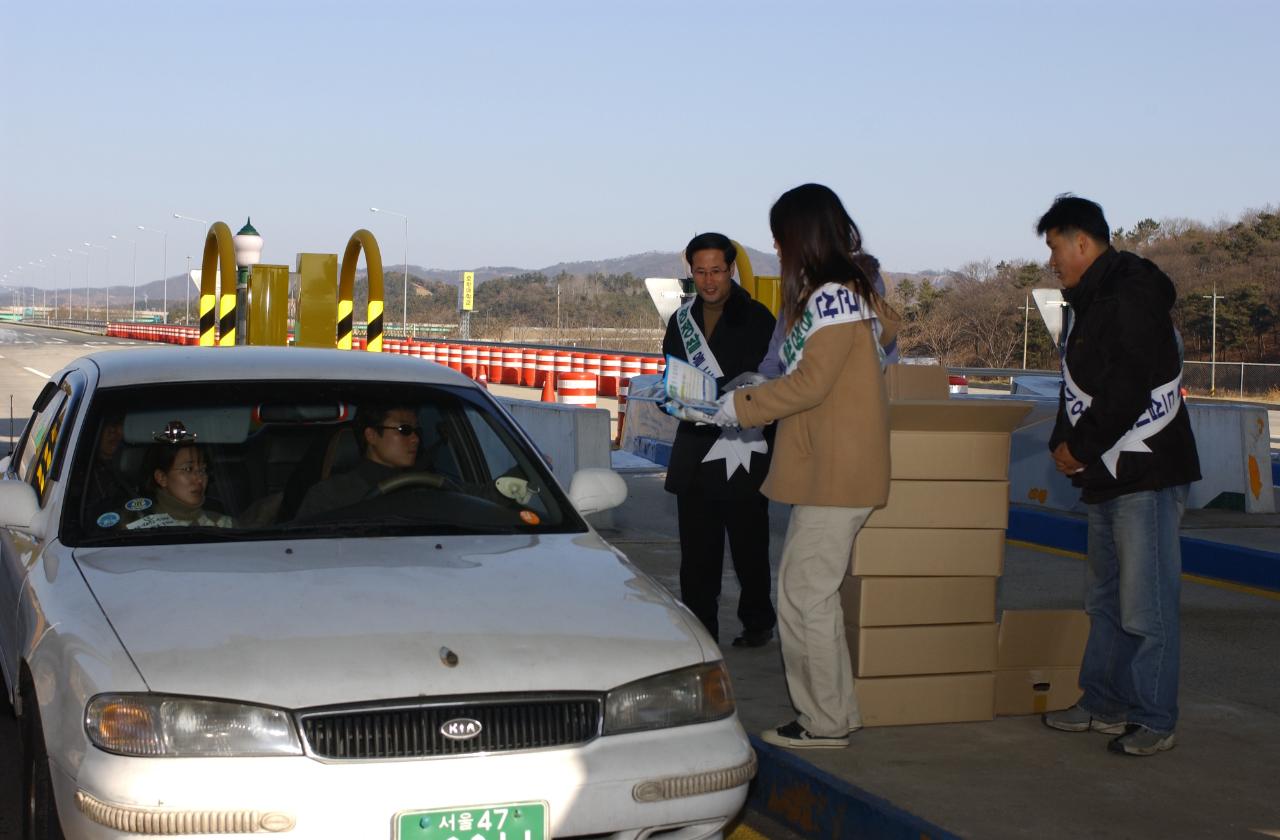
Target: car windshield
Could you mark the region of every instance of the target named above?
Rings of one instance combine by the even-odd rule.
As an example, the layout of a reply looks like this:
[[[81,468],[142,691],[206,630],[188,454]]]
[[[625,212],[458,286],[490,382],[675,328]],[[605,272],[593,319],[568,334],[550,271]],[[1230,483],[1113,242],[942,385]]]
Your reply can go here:
[[[83,545],[134,544],[320,537],[578,532],[586,529],[540,461],[508,419],[485,396],[470,389],[407,383],[299,381],[262,383],[214,382],[104,389],[95,394],[76,453],[63,518],[67,543]]]

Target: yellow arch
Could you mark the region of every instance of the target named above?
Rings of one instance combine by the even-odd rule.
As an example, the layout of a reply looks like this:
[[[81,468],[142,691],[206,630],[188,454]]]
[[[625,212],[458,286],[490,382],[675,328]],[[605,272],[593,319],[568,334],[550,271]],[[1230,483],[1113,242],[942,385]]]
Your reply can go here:
[[[366,350],[370,352],[381,352],[383,341],[384,276],[380,250],[374,235],[366,229],[358,229],[350,238],[345,249],[340,270],[338,312],[338,349],[350,349],[353,326],[353,309],[355,273],[361,249],[365,254],[368,277],[367,336]]]
[[[235,294],[236,270],[233,237],[229,227],[219,220],[211,225],[207,234],[203,253],[201,270],[199,346],[215,346],[215,327],[220,313],[222,322],[230,321],[230,329],[223,327],[219,346],[235,345]],[[220,312],[215,312],[219,271],[224,292]],[[225,290],[229,284],[232,290],[228,295]]]
[[[756,300],[762,303],[776,315],[779,311],[781,302],[780,291],[780,278],[772,276],[755,275],[745,248],[735,240],[732,240],[737,252],[735,263],[741,287]]]

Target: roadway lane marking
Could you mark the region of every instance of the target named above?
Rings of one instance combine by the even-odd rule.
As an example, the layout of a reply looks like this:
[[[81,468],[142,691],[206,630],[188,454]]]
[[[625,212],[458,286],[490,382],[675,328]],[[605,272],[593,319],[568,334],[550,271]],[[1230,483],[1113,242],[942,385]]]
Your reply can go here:
[[[33,368],[24,366],[24,370],[41,377],[45,379],[50,379],[50,375],[42,372]]]

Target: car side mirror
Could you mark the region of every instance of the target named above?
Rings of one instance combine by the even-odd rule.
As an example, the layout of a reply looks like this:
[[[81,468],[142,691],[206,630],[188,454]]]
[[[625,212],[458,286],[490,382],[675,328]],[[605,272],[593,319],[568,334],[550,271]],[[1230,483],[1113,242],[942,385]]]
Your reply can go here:
[[[13,479],[9,480],[0,480],[0,527],[11,528],[31,533],[39,510],[38,498],[33,487],[24,481]]]
[[[570,500],[581,515],[587,515],[611,509],[621,505],[627,499],[627,486],[621,477],[614,470],[602,468],[584,468],[576,471],[572,477],[569,490]]]

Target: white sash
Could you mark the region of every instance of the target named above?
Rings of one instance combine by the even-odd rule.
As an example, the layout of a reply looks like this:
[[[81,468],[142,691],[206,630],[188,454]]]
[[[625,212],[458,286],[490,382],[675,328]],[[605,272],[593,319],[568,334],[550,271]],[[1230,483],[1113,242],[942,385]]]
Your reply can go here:
[[[801,359],[806,342],[813,334],[825,326],[869,320],[873,321],[873,331],[879,353],[884,354],[879,344],[880,328],[879,322],[871,306],[863,299],[846,286],[828,282],[816,290],[811,296],[803,312],[781,346],[779,356],[786,373],[791,373]]]
[[[1181,375],[1181,370],[1175,378],[1151,391],[1149,405],[1134,424],[1101,458],[1113,478],[1117,478],[1116,467],[1121,452],[1150,453],[1150,448],[1143,442],[1167,427],[1177,414],[1182,403],[1180,387]],[[1064,358],[1063,365],[1065,407],[1069,421],[1073,427],[1078,423],[1079,418],[1091,405],[1093,398],[1077,385],[1072,378]]]
[[[738,467],[749,473],[752,452],[767,453],[768,447],[763,435],[763,430],[758,428],[746,429],[722,427],[718,438],[702,460],[703,464],[720,459],[725,460],[726,482],[730,479]],[[706,339],[691,314],[691,308],[695,301],[691,301],[677,309],[675,316],[681,339],[685,348],[687,361],[701,371],[718,379],[724,375]]]
[[[678,330],[685,349],[687,362],[717,379],[723,376],[722,370],[691,313],[692,304],[697,301],[697,297],[679,308],[675,314]]]

